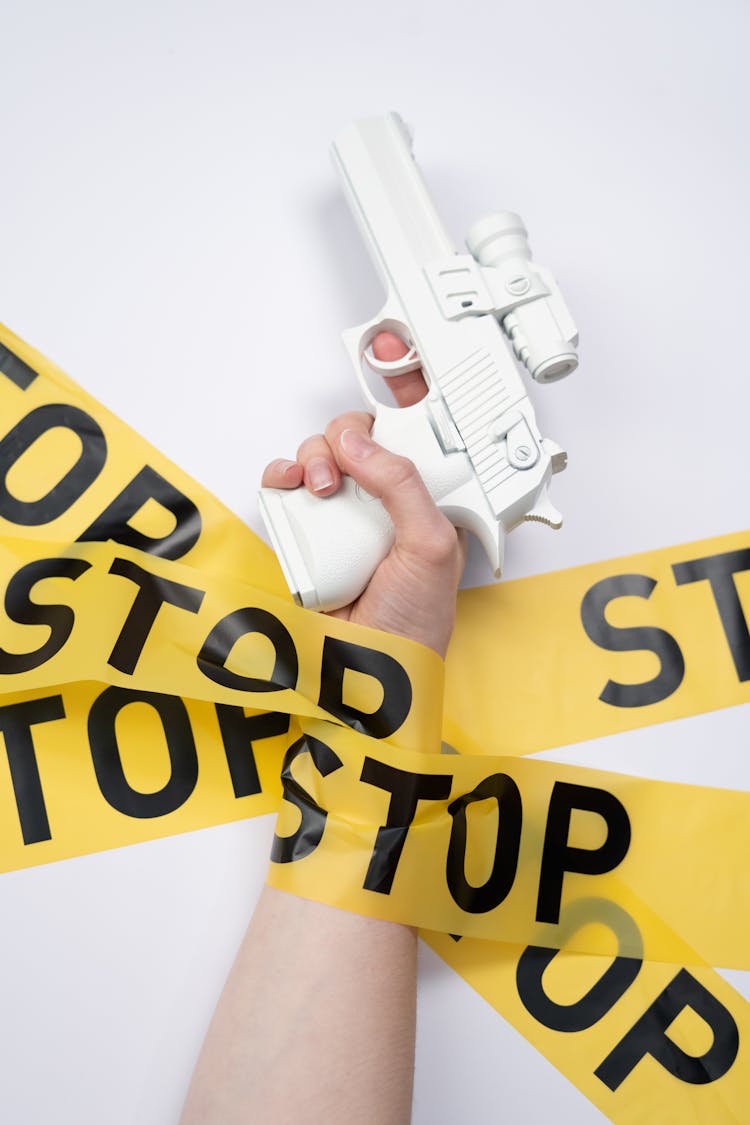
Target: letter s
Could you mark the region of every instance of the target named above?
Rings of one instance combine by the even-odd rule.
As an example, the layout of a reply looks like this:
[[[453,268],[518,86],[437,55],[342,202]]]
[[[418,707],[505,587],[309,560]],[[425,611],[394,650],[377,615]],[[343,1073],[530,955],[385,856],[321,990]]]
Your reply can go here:
[[[661,669],[654,679],[640,684],[622,684],[609,679],[598,699],[608,704],[619,707],[640,707],[662,701],[675,692],[682,682],[685,670],[684,658],[675,638],[663,629],[648,626],[616,627],[608,623],[604,614],[611,600],[624,596],[649,598],[657,584],[656,580],[640,574],[626,574],[604,579],[595,584],[583,598],[581,609],[582,624],[589,638],[598,646],[609,651],[619,652],[650,650],[660,659]]]
[[[33,670],[51,659],[66,643],[74,627],[75,617],[73,610],[66,605],[37,603],[30,596],[35,584],[46,578],[65,578],[75,581],[92,566],[88,561],[72,558],[36,559],[25,565],[13,576],[8,584],[5,599],[5,610],[9,618],[18,624],[31,625],[46,625],[50,630],[49,638],[39,648],[29,653],[13,653],[0,648],[0,675],[13,675]]]
[[[286,837],[274,836],[270,858],[272,863],[284,863],[297,861],[312,853],[321,841],[325,827],[327,813],[292,775],[293,762],[304,753],[309,753],[315,767],[323,778],[342,767],[343,763],[331,748],[321,741],[309,735],[303,735],[286,753],[282,770],[283,798],[296,807],[302,816],[298,830],[293,835]]]

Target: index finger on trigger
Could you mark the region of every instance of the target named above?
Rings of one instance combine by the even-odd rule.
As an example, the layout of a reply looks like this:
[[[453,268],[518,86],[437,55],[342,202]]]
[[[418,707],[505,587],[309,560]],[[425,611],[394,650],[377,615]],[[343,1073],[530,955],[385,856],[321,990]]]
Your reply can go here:
[[[427,393],[427,386],[420,369],[400,375],[392,376],[387,379],[387,383],[393,394],[399,407],[408,407],[420,401]],[[392,332],[384,331],[373,338],[372,345],[373,353],[378,360],[391,361],[401,358],[409,352],[409,347],[399,336]]]

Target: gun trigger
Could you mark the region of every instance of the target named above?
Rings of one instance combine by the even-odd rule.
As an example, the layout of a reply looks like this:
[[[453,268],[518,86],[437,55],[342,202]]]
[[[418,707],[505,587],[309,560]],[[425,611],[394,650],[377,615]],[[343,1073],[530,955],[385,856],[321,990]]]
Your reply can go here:
[[[407,373],[415,370],[421,367],[421,361],[415,348],[413,345],[406,355],[396,360],[390,361],[378,360],[373,353],[369,345],[364,353],[364,357],[370,368],[383,376],[390,377]]]
[[[563,517],[551,502],[546,487],[540,493],[532,509],[524,516],[524,520],[534,522],[539,522],[558,530],[562,525],[563,521]]]

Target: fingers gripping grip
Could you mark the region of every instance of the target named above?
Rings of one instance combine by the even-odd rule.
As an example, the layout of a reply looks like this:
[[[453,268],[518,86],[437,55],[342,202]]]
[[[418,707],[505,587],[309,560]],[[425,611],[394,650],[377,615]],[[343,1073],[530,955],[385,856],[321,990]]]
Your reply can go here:
[[[383,503],[366,492],[350,476],[344,475],[338,492],[325,499],[312,494],[303,486],[294,490],[260,489],[260,510],[283,571],[296,602],[306,608],[326,611],[350,604],[362,593],[380,562],[385,558],[394,542],[396,529]],[[437,506],[448,506],[446,513],[458,526],[466,523],[450,503],[454,497],[461,498],[463,488],[472,487],[472,468],[465,453],[446,454],[433,429],[429,400],[425,399],[411,407],[402,409],[379,405],[371,437],[386,450],[412,459]],[[468,506],[476,506],[476,496],[472,496]]]
[[[260,510],[287,582],[297,604],[313,610],[326,611],[349,604],[362,592],[378,565],[390,550],[394,537],[394,526],[383,505],[365,492],[349,477],[345,477],[336,495],[324,499],[310,494],[304,487],[289,491],[265,488],[260,491]]]

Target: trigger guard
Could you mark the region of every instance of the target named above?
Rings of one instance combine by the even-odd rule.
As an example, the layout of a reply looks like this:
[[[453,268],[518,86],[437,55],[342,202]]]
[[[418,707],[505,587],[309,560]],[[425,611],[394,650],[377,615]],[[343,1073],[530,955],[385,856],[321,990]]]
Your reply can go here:
[[[343,340],[352,361],[359,386],[365,401],[375,414],[382,405],[374,395],[368,384],[363,367],[364,360],[370,369],[388,378],[415,370],[421,366],[415,345],[411,342],[408,327],[399,316],[399,310],[387,304],[379,315],[369,323],[344,331]],[[394,361],[379,361],[372,353],[371,345],[374,338],[380,331],[391,331],[407,343],[409,350],[406,356]]]

